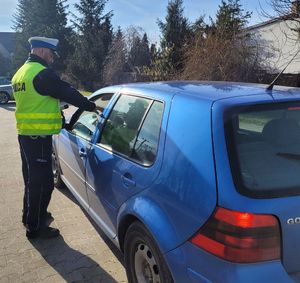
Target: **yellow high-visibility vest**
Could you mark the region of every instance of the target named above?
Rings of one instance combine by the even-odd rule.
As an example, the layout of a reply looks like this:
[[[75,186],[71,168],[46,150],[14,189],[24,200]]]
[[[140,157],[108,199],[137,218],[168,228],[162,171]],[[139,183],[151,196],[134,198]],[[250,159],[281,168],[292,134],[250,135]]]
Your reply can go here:
[[[33,80],[37,74],[45,68],[43,65],[37,62],[26,62],[15,74],[12,79],[13,91],[16,103],[16,110],[15,114],[16,118],[17,130],[19,135],[48,135],[57,134],[60,132],[62,125],[62,119],[60,109],[60,102],[58,99],[48,96],[42,96],[36,91],[33,85]]]

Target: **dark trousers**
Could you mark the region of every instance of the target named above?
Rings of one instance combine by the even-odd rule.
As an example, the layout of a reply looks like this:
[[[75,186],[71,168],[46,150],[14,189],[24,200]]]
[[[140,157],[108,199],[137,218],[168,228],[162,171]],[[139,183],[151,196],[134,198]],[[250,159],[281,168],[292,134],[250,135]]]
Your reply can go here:
[[[51,197],[52,192],[54,188],[51,156],[52,152],[52,136],[25,136],[19,135],[18,138],[21,153],[23,177],[25,186],[23,202],[23,215],[22,220],[29,232],[37,231],[43,227],[44,223],[44,219]]]

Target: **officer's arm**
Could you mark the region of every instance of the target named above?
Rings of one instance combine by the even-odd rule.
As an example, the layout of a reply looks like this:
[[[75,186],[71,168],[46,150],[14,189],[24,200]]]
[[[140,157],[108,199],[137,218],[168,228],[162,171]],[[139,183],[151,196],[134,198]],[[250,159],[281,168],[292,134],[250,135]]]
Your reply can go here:
[[[83,109],[87,111],[94,111],[96,107],[95,103],[90,101],[68,83],[62,80],[50,69],[46,68],[39,73],[33,80],[33,85],[36,91],[40,94],[46,96],[50,96],[66,102],[71,104],[79,108]]]

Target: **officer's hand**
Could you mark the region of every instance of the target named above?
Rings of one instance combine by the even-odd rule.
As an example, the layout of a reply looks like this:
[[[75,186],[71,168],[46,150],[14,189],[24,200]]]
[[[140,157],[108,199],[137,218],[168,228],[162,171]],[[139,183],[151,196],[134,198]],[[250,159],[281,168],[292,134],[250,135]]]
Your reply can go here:
[[[96,112],[98,114],[102,113],[103,111],[103,107],[96,105],[94,112]],[[101,113],[99,113],[99,112],[100,112]]]

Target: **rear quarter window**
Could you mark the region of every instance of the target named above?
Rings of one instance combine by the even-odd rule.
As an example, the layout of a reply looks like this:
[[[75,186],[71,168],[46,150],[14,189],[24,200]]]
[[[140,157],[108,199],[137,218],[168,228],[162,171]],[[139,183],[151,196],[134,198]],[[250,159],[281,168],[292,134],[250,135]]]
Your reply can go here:
[[[300,103],[294,103],[292,104],[283,104],[259,105],[248,107],[232,109],[225,114],[225,127],[228,155],[235,184],[238,190],[243,194],[258,198],[262,198],[286,196],[300,194]]]

